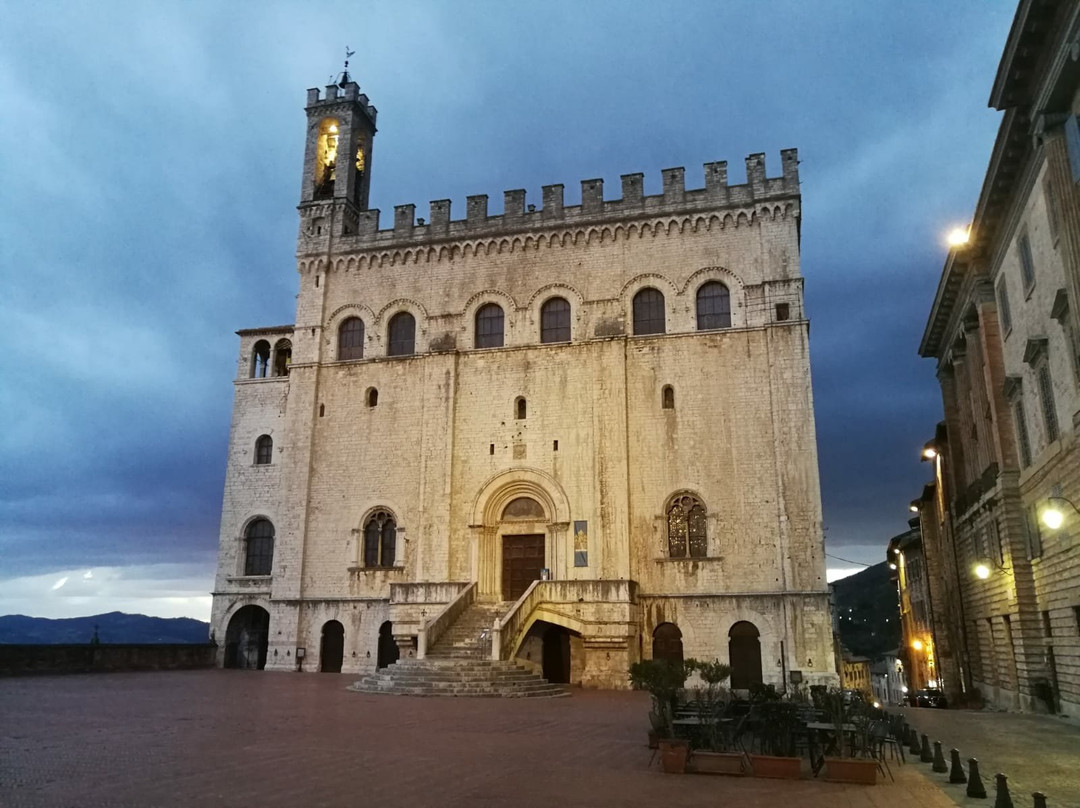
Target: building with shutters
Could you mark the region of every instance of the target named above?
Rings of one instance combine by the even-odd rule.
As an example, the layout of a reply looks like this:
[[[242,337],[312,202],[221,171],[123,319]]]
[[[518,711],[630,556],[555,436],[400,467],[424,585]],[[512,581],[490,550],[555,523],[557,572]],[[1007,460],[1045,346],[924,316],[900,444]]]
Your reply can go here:
[[[687,189],[682,168],[663,170],[663,193],[645,195],[642,174],[624,175],[619,198],[607,199],[600,178],[581,182],[581,202],[567,203],[562,185],[544,186],[539,204],[528,204],[525,190],[505,191],[501,213],[489,211],[487,196],[468,196],[464,218],[452,218],[450,200],[436,200],[422,219],[411,203],[397,206],[388,227],[368,204],[377,111],[346,73],[338,84],[308,91],[297,253],[299,291],[294,325],[241,330],[212,622],[223,665],[365,674],[403,657],[427,658],[452,638],[478,655],[528,665],[553,680],[597,687],[626,687],[629,664],[651,656],[714,658],[733,664],[732,685],[837,682],[828,603],[800,246],[801,201],[796,150],[781,151],[779,175],[768,177],[763,154],[746,158],[746,182],[731,185],[724,162],[705,164],[703,187]]]
[[[947,258],[919,352],[936,360],[946,418],[923,453],[933,466],[934,479],[914,505],[920,512],[930,594],[936,625],[938,673],[950,698],[986,701],[1003,708],[1074,713],[1080,708],[1080,458],[1080,189],[1080,2],[1024,0],[1019,5],[991,91],[990,106],[1004,113],[966,243],[953,247]]]

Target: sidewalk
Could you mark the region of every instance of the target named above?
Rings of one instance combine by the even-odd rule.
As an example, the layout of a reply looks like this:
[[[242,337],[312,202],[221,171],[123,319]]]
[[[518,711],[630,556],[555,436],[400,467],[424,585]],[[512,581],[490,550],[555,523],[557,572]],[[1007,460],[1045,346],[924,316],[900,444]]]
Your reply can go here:
[[[931,743],[941,740],[947,761],[950,748],[957,747],[965,764],[968,758],[977,757],[984,785],[989,795],[989,800],[970,801],[972,805],[992,805],[994,798],[994,775],[1000,771],[1007,776],[1015,808],[1025,808],[1033,804],[1031,795],[1035,790],[1044,793],[1051,808],[1080,808],[1080,726],[1051,716],[1000,712],[911,708],[899,709],[920,733],[926,733]],[[937,775],[929,771],[929,763],[922,766],[927,777],[941,784],[951,796],[963,795],[965,791],[947,785],[948,774]]]

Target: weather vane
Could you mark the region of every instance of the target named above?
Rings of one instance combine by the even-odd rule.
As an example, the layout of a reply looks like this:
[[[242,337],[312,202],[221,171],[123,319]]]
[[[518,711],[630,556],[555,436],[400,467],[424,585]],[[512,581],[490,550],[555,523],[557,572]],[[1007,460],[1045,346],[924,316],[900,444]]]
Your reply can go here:
[[[350,57],[354,55],[356,51],[350,50],[348,46],[345,46],[345,52],[344,69],[338,85],[342,86],[351,81],[348,71]]]

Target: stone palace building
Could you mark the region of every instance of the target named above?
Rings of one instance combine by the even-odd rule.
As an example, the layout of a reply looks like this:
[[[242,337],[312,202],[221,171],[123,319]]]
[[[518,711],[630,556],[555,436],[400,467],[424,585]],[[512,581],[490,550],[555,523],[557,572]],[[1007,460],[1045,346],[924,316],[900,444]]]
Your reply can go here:
[[[452,219],[450,200],[432,201],[426,219],[411,204],[396,206],[390,228],[368,204],[377,111],[346,73],[338,85],[309,90],[297,258],[299,286],[295,324],[242,330],[211,624],[224,666],[372,674],[401,658],[426,659],[451,641],[465,655],[516,662],[553,680],[591,687],[626,688],[628,665],[649,656],[718,658],[735,666],[731,685],[835,683],[800,250],[800,190],[796,150],[781,151],[781,176],[767,177],[764,154],[746,158],[746,184],[729,185],[726,162],[705,164],[703,189],[686,189],[683,168],[664,169],[662,195],[644,195],[642,174],[623,175],[619,199],[606,199],[601,178],[581,182],[581,204],[565,204],[563,185],[544,186],[541,205],[527,204],[525,190],[505,191],[502,214],[489,214],[487,196],[468,196],[465,218]]]

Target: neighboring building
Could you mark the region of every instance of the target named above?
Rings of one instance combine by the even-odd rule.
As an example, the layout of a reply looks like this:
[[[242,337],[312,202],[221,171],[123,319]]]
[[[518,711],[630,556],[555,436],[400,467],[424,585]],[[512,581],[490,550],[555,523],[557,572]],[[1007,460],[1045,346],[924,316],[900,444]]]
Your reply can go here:
[[[870,668],[870,659],[866,657],[852,654],[847,649],[842,650],[842,689],[860,691],[868,700],[872,695]]]
[[[947,427],[927,446],[934,459],[936,495],[923,497],[923,535],[938,531],[928,563],[939,564],[941,582],[957,601],[955,607],[931,593],[956,642],[962,688],[975,687],[983,698],[999,706],[1035,710],[1060,707],[1071,714],[1080,709],[1080,536],[1080,480],[1078,363],[1080,338],[1080,188],[1080,64],[1075,57],[1080,33],[1080,3],[1024,0],[1019,6],[992,89],[990,106],[1005,111],[966,244],[949,253],[919,352],[937,360]]]
[[[582,181],[580,204],[565,205],[562,185],[544,186],[541,206],[527,205],[525,190],[506,191],[503,213],[490,215],[487,196],[469,196],[464,219],[452,220],[449,200],[433,201],[426,221],[411,204],[396,206],[391,228],[380,229],[380,211],[367,208],[377,112],[346,74],[338,85],[309,90],[297,260],[299,287],[295,325],[242,330],[212,617],[224,664],[282,670],[370,672],[403,656],[428,657],[457,626],[489,626],[468,652],[529,663],[557,681],[625,688],[630,663],[651,656],[718,658],[733,665],[732,687],[769,683],[835,684],[800,252],[801,201],[796,150],[781,152],[782,176],[767,177],[763,154],[748,157],[746,184],[728,184],[727,163],[706,164],[704,188],[686,189],[683,168],[663,170],[663,193],[645,197],[641,173],[622,176],[621,199],[605,199],[602,179]]]
[[[871,686],[874,698],[883,706],[900,706],[906,704],[907,695],[909,691],[905,673],[904,665],[898,650],[885,655],[870,665]]]

